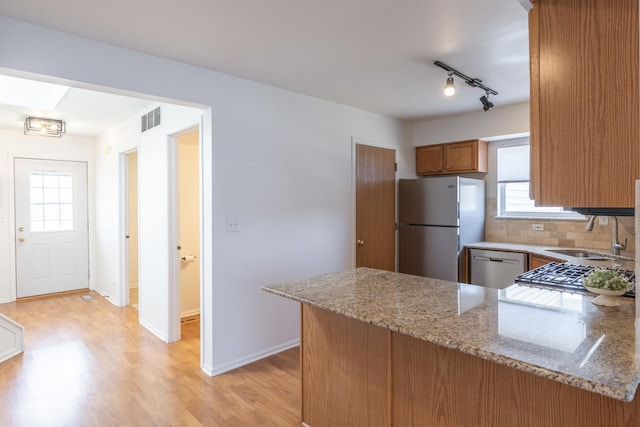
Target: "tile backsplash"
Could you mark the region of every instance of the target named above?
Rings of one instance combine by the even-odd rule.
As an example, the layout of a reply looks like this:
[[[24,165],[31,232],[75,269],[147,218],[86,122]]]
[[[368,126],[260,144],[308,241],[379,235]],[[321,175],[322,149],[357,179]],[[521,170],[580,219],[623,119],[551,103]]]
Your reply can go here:
[[[517,219],[502,219],[496,218],[497,210],[497,198],[487,198],[486,207],[485,240],[494,242],[515,243],[537,245],[547,245],[556,247],[585,248],[607,252],[611,251],[613,222],[610,218],[608,226],[599,225],[597,219],[592,232],[584,231],[587,221],[565,220]],[[621,244],[627,237],[627,249],[621,252],[621,255],[634,257],[635,251],[635,217],[619,217],[619,228],[618,233]],[[543,224],[544,231],[532,231],[532,224]]]

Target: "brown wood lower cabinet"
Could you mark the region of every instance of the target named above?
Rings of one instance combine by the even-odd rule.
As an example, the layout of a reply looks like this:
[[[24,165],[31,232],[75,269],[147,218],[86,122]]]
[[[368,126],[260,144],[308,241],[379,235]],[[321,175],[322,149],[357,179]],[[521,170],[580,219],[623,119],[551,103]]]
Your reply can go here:
[[[547,264],[551,262],[557,262],[561,263],[565,262],[564,260],[547,257],[539,255],[529,254],[529,271]]]
[[[302,342],[301,355],[302,385],[302,420],[309,426],[368,426],[389,426],[389,395],[390,379],[388,374],[389,360],[388,344],[390,331],[380,328],[324,310],[302,305]]]
[[[301,355],[302,385],[302,422],[309,427],[345,426],[380,427],[388,426],[489,427],[636,427],[640,425],[640,399],[637,393],[634,402],[627,403],[563,384],[359,321],[325,310],[302,304]]]

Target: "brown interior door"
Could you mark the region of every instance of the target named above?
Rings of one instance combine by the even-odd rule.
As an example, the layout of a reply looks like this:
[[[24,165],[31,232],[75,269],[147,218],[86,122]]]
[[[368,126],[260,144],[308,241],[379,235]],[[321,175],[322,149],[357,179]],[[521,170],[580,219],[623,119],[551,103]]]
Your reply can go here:
[[[395,177],[395,150],[356,144],[356,267],[368,267],[386,270],[395,271],[395,190],[396,186]]]

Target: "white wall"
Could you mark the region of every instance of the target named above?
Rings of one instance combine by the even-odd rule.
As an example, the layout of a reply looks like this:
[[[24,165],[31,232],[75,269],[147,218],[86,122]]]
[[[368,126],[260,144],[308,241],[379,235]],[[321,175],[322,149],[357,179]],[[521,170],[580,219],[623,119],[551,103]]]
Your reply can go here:
[[[497,107],[487,112],[480,109],[474,112],[416,123],[414,127],[413,146],[430,145],[440,143],[474,139],[491,139],[498,137],[521,134],[529,132],[530,125],[529,118],[529,102],[509,106]]]
[[[203,110],[162,103],[162,125],[140,135],[140,115],[156,107],[155,104],[97,138],[96,147],[96,186],[98,196],[96,200],[96,240],[97,244],[96,289],[117,305],[124,305],[125,296],[122,292],[128,286],[122,286],[120,242],[124,233],[119,222],[121,203],[119,191],[123,154],[134,148],[138,148],[138,190],[139,298],[140,322],[163,340],[168,340],[170,324],[169,284],[170,262],[177,262],[179,254],[170,245],[170,157],[171,135],[199,125]]]
[[[205,312],[202,318],[203,368],[212,373],[223,371],[295,344],[298,338],[299,305],[259,290],[265,284],[346,269],[353,266],[353,197],[351,177],[351,140],[353,136],[398,147],[399,177],[413,177],[414,159],[410,125],[393,119],[264,85],[126,50],[0,17],[0,66],[12,72],[28,72],[93,85],[115,88],[211,106],[211,113],[203,118],[203,206],[205,210],[203,252],[212,262],[211,268],[203,270]],[[226,233],[226,218],[237,218],[240,222],[240,233]],[[104,188],[106,196],[112,197],[118,186]],[[103,269],[100,274],[109,279],[112,269]]]
[[[12,203],[11,196],[13,192],[13,157],[20,157],[59,160],[75,160],[88,162],[89,192],[90,206],[93,195],[93,175],[94,139],[65,136],[61,139],[26,135],[22,131],[0,130],[0,303],[15,300],[15,275],[14,254],[15,232],[12,228]],[[90,265],[95,260],[92,253],[93,243],[90,238]],[[91,218],[92,212],[91,207],[89,214]]]
[[[182,248],[180,252],[181,256],[187,256],[192,255],[197,256],[193,262],[181,262],[179,278],[180,284],[180,311],[181,317],[199,314],[200,310],[200,249],[199,178],[199,131],[195,130],[177,137],[178,147],[178,173],[179,215],[179,243]]]
[[[96,196],[95,200],[96,222],[95,230],[96,248],[96,261],[94,273],[95,283],[95,289],[104,296],[109,298],[116,305],[124,304],[119,288],[121,277],[120,266],[121,256],[125,259],[120,244],[119,237],[126,231],[120,229],[119,217],[120,213],[120,154],[138,148],[138,133],[133,132],[134,118],[131,119],[97,138],[95,149],[96,164],[95,169],[95,180]]]

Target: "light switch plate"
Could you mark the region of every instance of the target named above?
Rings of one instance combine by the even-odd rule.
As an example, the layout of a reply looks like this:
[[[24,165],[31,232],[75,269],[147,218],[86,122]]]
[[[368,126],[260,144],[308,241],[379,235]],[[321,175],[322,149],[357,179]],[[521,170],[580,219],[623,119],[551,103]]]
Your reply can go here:
[[[226,231],[229,232],[239,232],[239,220],[236,218],[227,218],[226,223]]]
[[[605,226],[609,224],[609,217],[607,216],[599,216],[598,219],[598,223],[599,225],[603,225]]]

